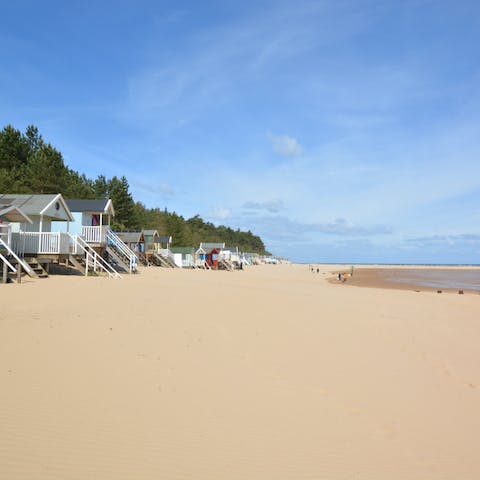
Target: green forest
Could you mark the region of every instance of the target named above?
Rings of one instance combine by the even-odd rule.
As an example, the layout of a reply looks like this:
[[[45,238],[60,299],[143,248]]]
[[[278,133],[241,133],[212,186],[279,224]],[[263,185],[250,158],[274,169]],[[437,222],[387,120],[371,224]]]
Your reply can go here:
[[[116,230],[124,230],[157,229],[161,235],[172,235],[174,246],[197,246],[202,242],[224,242],[228,245],[237,246],[243,251],[262,253],[267,253],[262,239],[249,231],[236,230],[225,226],[217,226],[204,220],[198,215],[188,219],[174,212],[158,208],[147,208],[141,202],[135,201],[130,191],[126,176],[106,178],[103,174],[94,179],[71,169],[65,164],[62,154],[49,143],[45,142],[35,126],[28,126],[24,134],[9,124],[0,133],[0,193],[60,193],[67,199],[93,199],[112,198],[115,210],[115,222],[113,226]]]

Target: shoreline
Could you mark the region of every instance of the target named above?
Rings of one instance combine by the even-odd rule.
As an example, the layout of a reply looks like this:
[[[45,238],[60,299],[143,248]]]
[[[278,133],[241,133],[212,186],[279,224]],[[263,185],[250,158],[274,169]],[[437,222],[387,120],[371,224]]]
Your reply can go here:
[[[417,292],[452,293],[457,293],[462,292],[469,295],[476,295],[480,294],[480,267],[456,266],[436,266],[414,265],[403,266],[391,265],[373,265],[365,266],[355,266],[353,276],[348,276],[345,282],[343,283],[337,279],[338,273],[343,272],[350,273],[350,269],[337,268],[329,272],[331,276],[327,280],[330,284],[339,285],[345,285],[366,288],[372,288],[413,291]],[[447,275],[452,271],[456,272],[461,271],[466,273],[471,272],[479,272],[479,284],[476,289],[469,284],[461,285],[461,279],[457,278],[457,286],[448,285],[449,278],[441,278],[443,274]],[[455,283],[455,280],[450,279],[450,283]]]

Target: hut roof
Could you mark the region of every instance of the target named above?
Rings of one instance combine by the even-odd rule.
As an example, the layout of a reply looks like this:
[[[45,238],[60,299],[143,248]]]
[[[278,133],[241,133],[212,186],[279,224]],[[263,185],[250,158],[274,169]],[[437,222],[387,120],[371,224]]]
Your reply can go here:
[[[154,237],[154,242],[157,243],[166,244],[166,243],[170,244],[172,241],[172,237],[170,236],[159,236],[155,238]]]
[[[128,243],[138,243],[143,241],[143,233],[141,232],[116,232],[116,234],[123,242]]]
[[[143,234],[149,236],[158,236],[158,231],[156,230],[148,230],[144,229],[143,231],[142,229]]]
[[[84,212],[100,214],[109,214],[113,216],[115,215],[113,204],[111,199],[100,199],[96,200],[78,199],[73,199],[65,201],[72,212]]]
[[[71,221],[75,221],[66,203],[61,194],[0,194],[0,208],[6,208],[10,206],[14,206],[20,209],[26,216],[37,215],[44,215],[53,219],[61,221],[67,219]]]
[[[225,248],[225,243],[203,242],[200,244],[200,248],[204,249],[206,251],[210,251],[214,249],[220,249],[220,250]]]

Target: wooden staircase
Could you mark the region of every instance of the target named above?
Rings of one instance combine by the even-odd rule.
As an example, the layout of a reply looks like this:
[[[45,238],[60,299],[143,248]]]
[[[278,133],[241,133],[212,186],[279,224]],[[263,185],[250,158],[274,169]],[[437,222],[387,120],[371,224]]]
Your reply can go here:
[[[118,251],[111,246],[107,244],[106,250],[108,257],[109,262],[118,272],[118,270],[126,272],[129,272],[129,264],[127,259],[122,255],[120,255]]]
[[[21,273],[22,271],[34,279],[39,277],[38,273],[34,269],[25,259],[20,258],[4,240],[0,237],[0,262],[2,265],[1,273],[2,279],[5,283],[14,281],[21,281]],[[39,267],[45,272],[46,276],[48,276],[41,266],[42,265],[36,265]],[[13,278],[13,274],[15,274],[15,280]]]
[[[129,273],[137,273],[137,256],[115,233],[110,230],[107,230],[106,237],[107,242],[106,249],[109,263]]]
[[[74,253],[69,254],[68,262],[85,275],[94,274],[94,275],[105,274],[110,278],[122,278],[113,266],[90,246],[83,238],[78,235],[70,235],[72,242],[72,250]]]
[[[20,276],[25,273],[33,278],[48,278],[49,274],[37,260],[38,259],[31,257],[33,258],[23,258],[20,264],[17,259],[13,258],[8,259],[10,264],[15,270],[11,268],[7,268],[6,273],[6,283],[20,283],[21,278],[19,278],[18,269],[20,269]],[[32,270],[26,271],[25,266],[26,264]],[[3,282],[3,274],[4,273],[0,272],[1,277]]]
[[[224,258],[219,260],[218,265],[220,269],[228,270],[229,271],[233,271],[234,269],[234,265],[228,260]]]
[[[85,258],[77,256],[70,254],[72,255],[69,255],[68,261],[72,266],[83,274],[87,273],[86,272]]]
[[[144,266],[148,266],[149,264],[149,262],[146,256],[143,252],[137,252],[136,254],[139,260]]]
[[[176,268],[178,267],[173,260],[173,259],[168,256],[162,255],[156,252],[153,253],[153,258],[157,266],[169,268]]]
[[[86,258],[82,256],[69,255],[68,261],[73,267],[84,275],[98,275],[102,273],[104,274],[108,273],[103,270],[94,268],[92,260],[90,262],[89,267],[87,271]]]
[[[23,260],[30,266],[35,273],[38,278],[48,278],[49,274],[48,273],[44,268],[41,263],[37,262],[39,261],[34,257],[25,257]]]

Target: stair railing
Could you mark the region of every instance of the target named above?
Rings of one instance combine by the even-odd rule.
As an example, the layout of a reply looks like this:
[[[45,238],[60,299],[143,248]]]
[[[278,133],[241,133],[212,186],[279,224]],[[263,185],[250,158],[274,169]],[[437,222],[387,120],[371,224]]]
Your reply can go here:
[[[4,257],[0,252],[0,260],[2,260],[9,268],[13,273],[17,273],[17,269],[10,263],[6,257]]]
[[[85,275],[89,274],[88,273],[89,263],[90,256],[93,263],[94,272],[96,271],[97,265],[101,269],[108,274],[109,278],[121,278],[121,275],[104,259],[78,234],[69,234],[74,243],[74,247],[73,251],[77,254],[79,249],[85,253],[85,260],[86,264],[85,269]]]
[[[18,263],[26,271],[28,275],[35,278],[37,276],[33,269],[23,260],[16,254],[4,240],[0,238],[0,246],[2,246],[7,250],[8,254],[12,256]]]
[[[167,249],[159,249],[158,251],[159,255],[173,263],[175,267],[177,266],[175,262],[175,257],[174,255],[169,248],[165,248]]]
[[[128,260],[130,274],[132,271],[136,271],[136,264],[138,259],[136,254],[123,242],[123,240],[111,230],[107,228],[106,236],[107,244],[112,246],[122,255]]]
[[[228,260],[226,255],[221,254],[219,261],[219,263],[223,264],[228,270],[233,271],[234,269],[232,262],[229,259]]]

